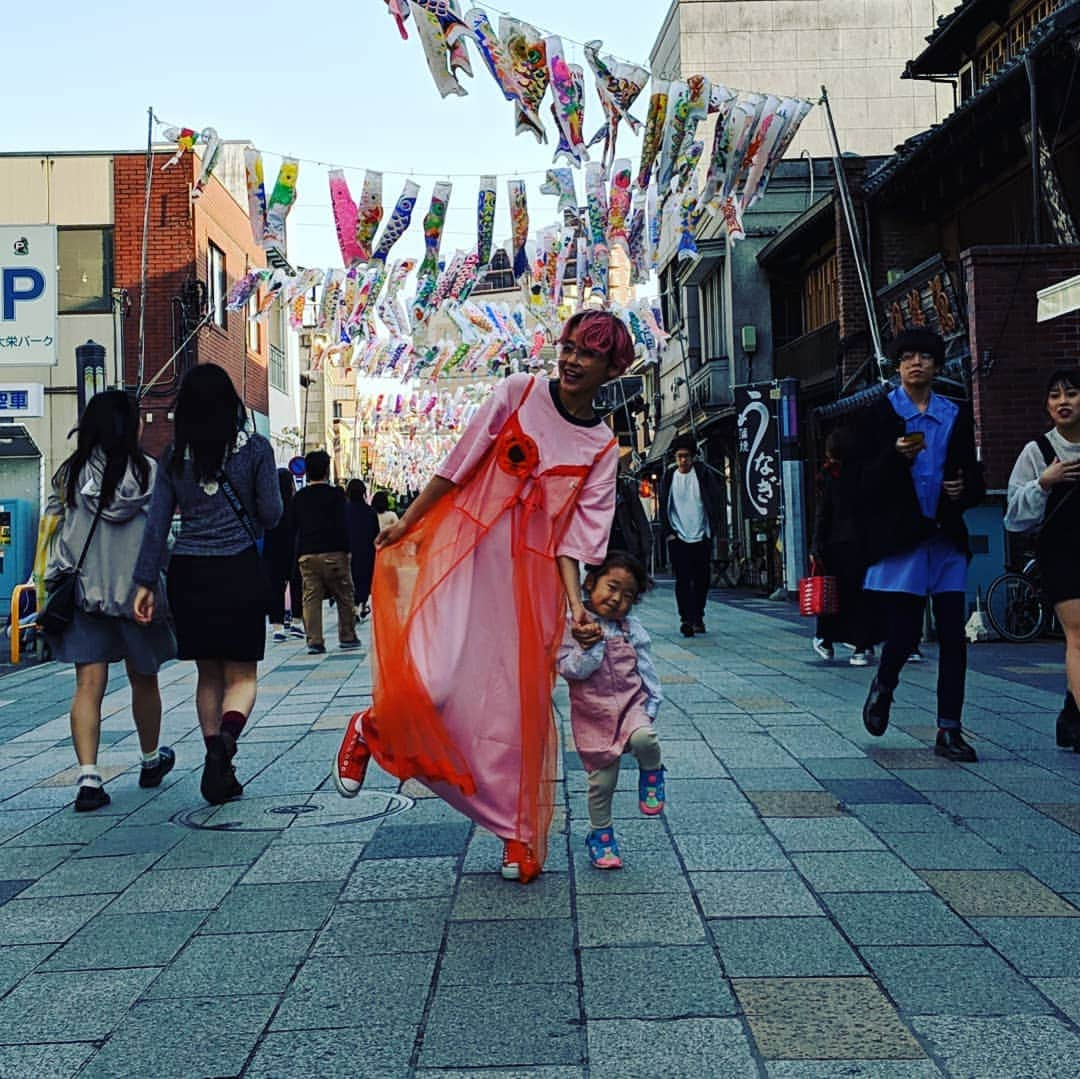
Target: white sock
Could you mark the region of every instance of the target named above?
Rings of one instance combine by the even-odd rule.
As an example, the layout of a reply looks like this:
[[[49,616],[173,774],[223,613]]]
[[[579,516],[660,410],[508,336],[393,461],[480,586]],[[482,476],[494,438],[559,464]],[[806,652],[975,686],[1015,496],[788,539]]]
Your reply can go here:
[[[148,754],[143,752],[142,757],[142,767],[147,768],[155,767],[159,763],[160,755],[158,750],[156,747],[155,750]]]
[[[99,788],[103,787],[103,782],[99,772],[97,762],[92,764],[80,766],[80,776],[78,785]]]

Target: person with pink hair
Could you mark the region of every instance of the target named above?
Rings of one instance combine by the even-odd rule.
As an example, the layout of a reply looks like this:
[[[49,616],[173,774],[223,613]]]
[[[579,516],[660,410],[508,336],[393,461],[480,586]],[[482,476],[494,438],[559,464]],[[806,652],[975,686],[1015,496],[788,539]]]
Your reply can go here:
[[[504,841],[502,877],[526,883],[538,876],[544,863],[556,780],[557,740],[551,701],[556,662],[569,603],[572,634],[588,647],[598,628],[583,605],[579,564],[603,561],[614,509],[618,443],[591,405],[600,386],[624,372],[635,357],[630,333],[618,318],[604,311],[586,311],[569,318],[559,340],[558,377],[550,380],[524,374],[512,375],[496,386],[429,483],[397,523],[379,532],[373,584],[373,704],[350,721],[332,769],[336,787],[345,798],[359,793],[370,758],[399,779],[417,778],[450,804]]]

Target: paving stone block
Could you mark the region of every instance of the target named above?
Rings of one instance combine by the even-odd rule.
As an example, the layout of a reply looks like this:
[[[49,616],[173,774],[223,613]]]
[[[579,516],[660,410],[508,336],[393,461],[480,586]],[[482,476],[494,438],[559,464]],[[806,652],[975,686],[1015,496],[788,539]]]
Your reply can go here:
[[[270,1033],[262,1039],[244,1074],[245,1079],[280,1079],[284,1076],[317,1076],[321,1079],[354,1079],[359,1073],[370,1077],[407,1075],[415,1039],[415,1031],[390,1039],[385,1039],[385,1031],[379,1027],[372,1029],[362,1025],[357,1027],[316,1030],[300,1030]],[[362,1062],[363,1072],[358,1071],[358,1062]]]
[[[267,931],[318,930],[324,925],[337,899],[341,887],[338,881],[326,882],[293,882],[278,884],[240,885],[231,889],[202,926],[201,933],[253,933]]]
[[[789,978],[737,978],[732,982],[761,1055],[767,1059],[817,1060],[834,1059],[902,1060],[923,1058],[925,1054],[878,987],[867,977],[821,977]]]
[[[691,885],[697,895],[706,918],[741,917],[756,917],[760,918],[821,915],[822,911],[814,897],[795,872],[696,872],[691,874]]]
[[[845,1079],[936,1079],[944,1074],[929,1060],[854,1060],[786,1060],[766,1061],[766,1073],[769,1079],[836,1079],[839,1075]]]
[[[930,833],[939,834],[953,825],[950,819],[936,807],[928,804],[854,804],[851,810],[857,818],[875,831],[889,835],[899,833]],[[924,836],[921,842],[931,845]]]
[[[1062,1011],[1073,1022],[1080,1026],[1080,977],[1055,978],[1032,978],[1032,983]],[[0,961],[2,961],[2,953],[0,953]]]
[[[937,897],[927,893],[824,893],[821,898],[843,932],[857,946],[871,945],[980,944],[979,938],[965,923]]]
[[[334,908],[324,928],[319,932],[312,954],[320,957],[377,954],[391,955],[403,952],[437,951],[442,944],[450,903],[448,897],[438,899],[375,901],[363,903],[342,903]]]
[[[700,803],[685,804],[668,799],[664,814],[668,825],[674,835],[702,835],[706,836],[729,835],[755,835],[767,837],[767,832],[750,802],[723,804],[716,806]]]
[[[55,944],[31,944],[24,945],[0,946],[0,998],[6,993],[31,971],[54,950]]]
[[[714,1018],[683,1018],[671,1020],[640,1020],[598,1021],[590,1019],[587,1025],[590,1074],[597,1079],[612,1079],[630,1076],[666,1075],[676,1060],[680,1074],[699,1076],[711,1075],[746,1076],[755,1074],[755,1066],[748,1040],[740,1022],[736,1019]]]
[[[574,949],[574,925],[570,919],[509,920],[453,923],[449,927],[439,975],[439,986],[466,986],[479,987],[491,985],[565,983],[572,982],[578,977]],[[523,941],[528,941],[528,948],[521,947]]]
[[[1042,813],[1073,831],[1080,832],[1080,804],[1072,803],[1042,803],[1035,807]]]
[[[274,833],[225,833],[206,830],[185,829],[180,843],[171,848],[156,864],[157,870],[165,870],[237,865],[247,867],[252,865],[274,840]]]
[[[190,911],[215,909],[245,870],[241,866],[175,870],[152,870],[142,875],[110,904],[109,914],[167,911]]]
[[[347,878],[364,848],[362,843],[332,843],[297,846],[275,845],[266,850],[242,878],[244,884],[328,881],[334,880],[343,881]]]
[[[992,1018],[966,1018],[961,1024],[948,1017],[917,1017],[911,1021],[916,1032],[926,1043],[931,1052],[944,1062],[948,1075],[956,1079],[984,1079],[988,1076],[1002,1074],[1003,1062],[1017,1063],[1022,1070],[1013,1073],[1034,1077],[1055,1077],[1075,1074],[1077,1061],[1080,1057],[1080,1037],[1057,1018],[1006,1013]]]
[[[1080,978],[1080,920],[1075,918],[1047,917],[1008,918],[996,917],[972,917],[970,921],[974,929],[1022,973],[1028,976]]]
[[[15,898],[0,907],[0,939],[5,945],[47,943],[59,943],[67,940],[100,911],[113,897],[108,894],[71,897],[48,897],[36,899]]]
[[[373,1033],[378,1029],[386,1042],[413,1037],[423,1014],[436,959],[435,952],[399,954],[390,965],[384,956],[358,956],[345,965],[339,959],[311,957],[301,966],[273,1018],[271,1031],[351,1027],[361,1020]]]
[[[149,853],[165,853],[185,838],[185,829],[177,825],[130,825],[123,823],[110,829],[81,849],[76,857],[88,859],[103,856],[114,856]]]
[[[994,788],[987,780],[966,769],[951,767],[940,769],[906,769],[896,768],[892,770],[895,777],[914,789],[924,793],[932,791],[989,791]]]
[[[578,894],[576,903],[579,938],[581,947],[592,947],[604,945],[699,944],[706,942],[704,926],[690,895],[667,895],[663,903],[649,907],[647,918],[642,916],[642,901],[640,896],[619,894],[601,895]]]
[[[1029,874],[1018,870],[962,871],[933,871],[923,870],[920,874],[943,898],[958,913],[966,917],[1066,918],[1080,916],[1078,910]]]
[[[55,1045],[0,1046],[0,1075],[16,1077],[32,1077],[36,1079],[68,1079],[80,1073],[81,1066],[98,1049],[94,1042],[78,1042],[70,1044]]]
[[[580,949],[585,1009],[590,1021],[609,1018],[637,1019],[650,1018],[677,1018],[681,1016],[733,1016],[738,1009],[713,948],[705,946],[666,946],[662,947],[609,947]],[[648,993],[637,992],[635,987],[650,986]]]
[[[65,861],[80,848],[75,845],[62,845],[53,847],[18,847],[0,846],[0,879],[18,879],[37,880]]]
[[[817,852],[793,854],[792,860],[814,889],[820,892],[841,891],[888,892],[927,890],[927,885],[893,854],[885,851],[859,851],[855,852]]]
[[[843,851],[884,849],[884,844],[860,822],[849,817],[840,817],[829,819],[787,819],[773,818],[768,821],[768,827],[785,851]]]
[[[883,836],[889,847],[913,869],[1009,869],[1015,867],[1015,860],[992,847],[979,837],[961,828],[951,828],[944,832],[936,831],[931,834],[923,833],[888,833]]]
[[[898,780],[888,779],[825,779],[824,786],[844,803],[849,805],[868,804],[923,804],[928,800],[924,795]]]
[[[746,835],[729,834],[707,835],[676,833],[675,841],[687,869],[691,871],[714,870],[782,870],[790,868],[790,862],[776,842],[766,834]]]
[[[392,858],[377,860],[363,859],[356,864],[340,896],[341,901],[359,901],[385,899],[399,899],[447,896],[453,893],[457,880],[457,859],[452,857],[440,858]]]
[[[443,857],[459,855],[464,852],[472,826],[468,821],[453,823],[409,825],[389,827],[384,824],[365,848],[364,859]]]
[[[802,767],[767,768],[731,766],[730,770],[734,779],[743,790],[766,791],[820,791],[824,787]]]
[[[30,974],[0,1001],[0,1044],[17,1045],[38,1042],[64,1042],[95,1041],[104,1038],[122,1022],[132,1004],[160,972],[159,968],[147,967],[124,970],[75,971]]]
[[[67,970],[112,969],[167,965],[198,927],[205,915],[197,911],[159,913],[127,913],[120,915],[102,914],[90,921],[40,966],[42,970]]]
[[[455,920],[566,918],[571,915],[569,877],[565,874],[544,872],[541,876],[525,887],[506,882],[494,874],[462,876],[450,916]]]
[[[585,1048],[576,987],[572,984],[518,985],[496,986],[482,994],[437,991],[426,1025],[419,1062],[422,1067],[475,1067],[577,1064],[583,1061]],[[527,1014],[529,1022],[521,1022]]]
[[[826,791],[748,791],[746,795],[763,818],[817,818],[842,817],[846,815],[844,810],[834,796]]]
[[[1052,1006],[990,948],[958,946],[906,947],[875,947],[860,947],[861,956],[905,1015],[976,1016],[1050,1012]],[[957,1028],[966,1026],[967,1019],[961,1024],[954,1018],[949,1021]]]
[[[600,870],[592,866],[583,843],[573,847],[575,885],[578,895],[591,894],[634,893],[644,895],[689,893],[689,883],[669,841],[666,849],[636,849],[629,844],[619,828],[618,837],[623,865],[620,870]]]
[[[866,973],[858,957],[826,917],[782,918],[710,920],[710,928],[727,977],[803,977],[827,975],[857,975]]]

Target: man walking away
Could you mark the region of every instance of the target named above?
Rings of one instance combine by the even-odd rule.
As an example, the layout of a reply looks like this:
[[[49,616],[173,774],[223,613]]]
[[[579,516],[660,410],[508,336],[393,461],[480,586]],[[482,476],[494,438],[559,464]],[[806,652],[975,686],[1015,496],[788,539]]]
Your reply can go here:
[[[691,436],[679,436],[672,444],[675,451],[675,466],[666,471],[661,490],[660,507],[662,535],[670,534],[669,551],[676,582],[676,596],[682,635],[688,637],[705,633],[704,614],[711,575],[711,556],[714,538],[719,534],[721,503],[719,485],[710,470],[701,462],[695,460],[696,446]]]
[[[303,615],[309,654],[320,654],[326,651],[323,635],[322,602],[328,594],[335,600],[338,614],[338,632],[340,647],[345,650],[360,648],[355,626],[355,611],[345,516],[346,497],[343,490],[329,483],[330,459],[326,451],[316,450],[305,455],[308,484],[297,493],[292,503],[296,529],[298,558],[303,587]]]

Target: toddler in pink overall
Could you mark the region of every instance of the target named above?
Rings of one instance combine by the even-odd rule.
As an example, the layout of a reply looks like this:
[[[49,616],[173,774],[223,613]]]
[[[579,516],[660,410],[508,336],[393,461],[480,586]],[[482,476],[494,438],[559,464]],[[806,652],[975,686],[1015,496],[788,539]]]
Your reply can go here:
[[[622,867],[610,812],[623,752],[630,751],[639,764],[639,807],[647,817],[661,814],[664,804],[664,776],[660,747],[653,724],[662,698],[659,680],[649,652],[649,637],[641,622],[628,611],[648,586],[648,576],[639,562],[623,552],[613,552],[585,577],[586,607],[595,619],[594,643],[580,645],[568,631],[558,654],[558,671],[569,683],[572,731],[577,752],[588,775],[588,803],[591,829],[585,840],[592,865],[603,870]]]

